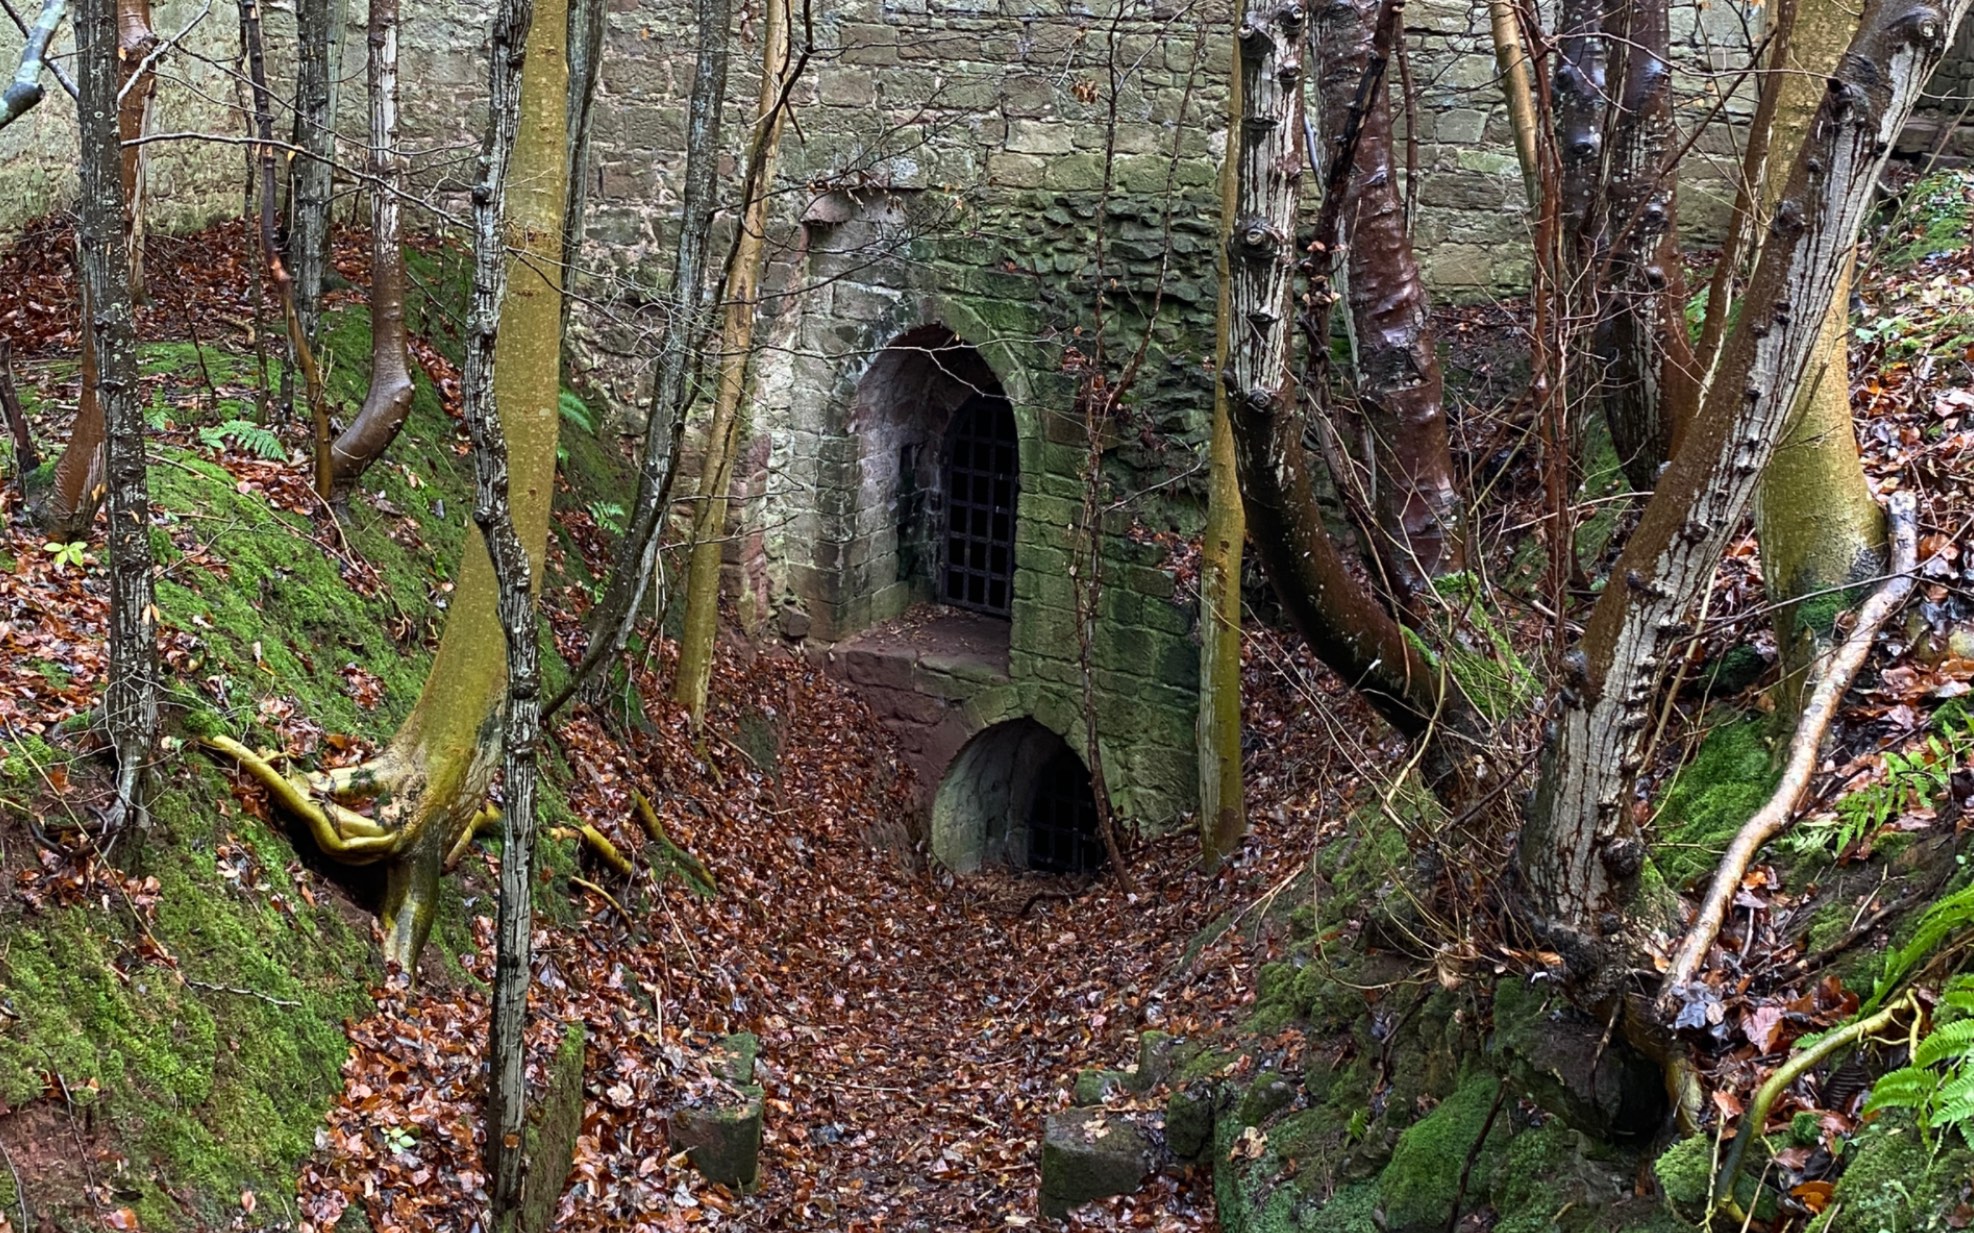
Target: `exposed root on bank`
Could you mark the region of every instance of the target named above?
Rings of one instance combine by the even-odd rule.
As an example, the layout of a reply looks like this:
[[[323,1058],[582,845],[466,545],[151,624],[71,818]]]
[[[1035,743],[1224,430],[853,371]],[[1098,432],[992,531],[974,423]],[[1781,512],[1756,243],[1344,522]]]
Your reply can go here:
[[[1853,629],[1829,659],[1797,725],[1780,782],[1769,800],[1745,823],[1722,858],[1696,916],[1665,975],[1655,1008],[1668,1021],[1678,1012],[1683,989],[1694,979],[1719,933],[1743,879],[1761,847],[1788,827],[1810,786],[1822,744],[1851,685],[1868,656],[1878,630],[1902,607],[1915,586],[1917,505],[1911,492],[1893,494],[1887,511],[1893,560],[1889,577],[1858,611]]]

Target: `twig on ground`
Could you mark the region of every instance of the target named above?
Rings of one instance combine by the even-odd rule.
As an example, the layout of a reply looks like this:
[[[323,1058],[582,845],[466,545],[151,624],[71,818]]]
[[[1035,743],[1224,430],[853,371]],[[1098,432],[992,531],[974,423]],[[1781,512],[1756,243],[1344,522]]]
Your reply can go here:
[[[1677,1008],[1681,990],[1692,981],[1718,935],[1739,886],[1760,848],[1788,826],[1810,785],[1822,743],[1844,697],[1868,655],[1877,631],[1904,603],[1915,585],[1916,543],[1916,502],[1911,492],[1894,494],[1888,507],[1893,559],[1891,575],[1858,611],[1853,629],[1832,655],[1800,717],[1781,779],[1773,795],[1742,827],[1718,867],[1699,910],[1664,978],[1658,998],[1659,1013],[1667,1016]]]

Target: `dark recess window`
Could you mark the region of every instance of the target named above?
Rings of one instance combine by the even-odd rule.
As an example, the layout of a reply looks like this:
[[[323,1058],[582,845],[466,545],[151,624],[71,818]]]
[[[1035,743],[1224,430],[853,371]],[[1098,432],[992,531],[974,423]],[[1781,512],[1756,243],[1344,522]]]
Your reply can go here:
[[[1016,499],[1018,492],[1018,450],[1011,407],[1003,397],[974,396],[955,412],[946,477],[946,537],[941,596],[947,603],[993,615],[1006,616],[1011,612]]]
[[[1077,756],[1067,747],[1058,750],[1041,772],[1028,829],[1028,867],[1038,871],[1061,873],[1085,873],[1102,867],[1105,862],[1090,779]]]

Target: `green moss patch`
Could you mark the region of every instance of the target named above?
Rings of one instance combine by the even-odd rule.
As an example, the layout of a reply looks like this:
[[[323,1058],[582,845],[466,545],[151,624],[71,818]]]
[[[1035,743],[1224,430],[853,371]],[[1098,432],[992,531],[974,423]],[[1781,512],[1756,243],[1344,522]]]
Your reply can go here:
[[[1771,796],[1778,776],[1772,765],[1766,725],[1760,719],[1746,718],[1720,724],[1707,733],[1691,761],[1681,769],[1664,796],[1657,820],[1658,836],[1652,855],[1659,871],[1670,885],[1680,888],[1710,873],[1742,825]]]

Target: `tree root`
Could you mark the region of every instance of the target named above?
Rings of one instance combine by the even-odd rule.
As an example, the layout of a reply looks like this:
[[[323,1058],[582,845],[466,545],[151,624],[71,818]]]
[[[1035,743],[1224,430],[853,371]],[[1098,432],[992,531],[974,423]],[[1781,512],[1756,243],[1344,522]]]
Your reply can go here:
[[[551,830],[550,834],[558,838],[574,838],[582,841],[606,864],[626,879],[634,877],[635,869],[631,862],[613,842],[587,822],[574,827],[559,827]]]
[[[1743,878],[1763,844],[1787,828],[1809,787],[1822,743],[1845,695],[1867,657],[1878,629],[1901,607],[1915,586],[1916,540],[1916,504],[1910,492],[1894,494],[1888,508],[1893,561],[1890,576],[1858,611],[1853,629],[1831,657],[1803,711],[1789,749],[1783,775],[1772,797],[1745,823],[1722,858],[1700,908],[1665,975],[1656,1004],[1658,1012],[1669,1019],[1677,1013],[1683,988],[1695,977],[1721,929]]]
[[[691,878],[710,891],[717,893],[718,885],[714,875],[698,858],[671,839],[648,798],[640,791],[633,789],[633,799],[639,821],[651,841],[661,846],[671,861],[684,869]]]
[[[273,764],[238,741],[223,735],[200,738],[201,746],[232,759],[245,772],[264,786],[280,807],[304,822],[322,852],[348,864],[368,864],[398,856],[405,846],[404,831],[385,826],[331,799],[319,799],[320,779],[332,779],[344,773],[338,772],[314,780],[283,775]],[[388,776],[373,774],[373,780],[381,788]]]
[[[501,817],[500,811],[489,805],[481,808],[463,829],[449,850],[442,867],[446,871],[451,871],[483,831],[498,823]]]
[[[1723,1156],[1714,1183],[1716,1208],[1745,1223],[1747,1216],[1734,1196],[1741,1163],[1750,1142],[1760,1136],[1775,1101],[1799,1078],[1832,1055],[1887,1028],[1903,1013],[1918,1014],[1920,1007],[1911,992],[1892,1005],[1820,1037],[1813,1045],[1788,1059],[1762,1083],[1745,1112],[1735,1138]]]

